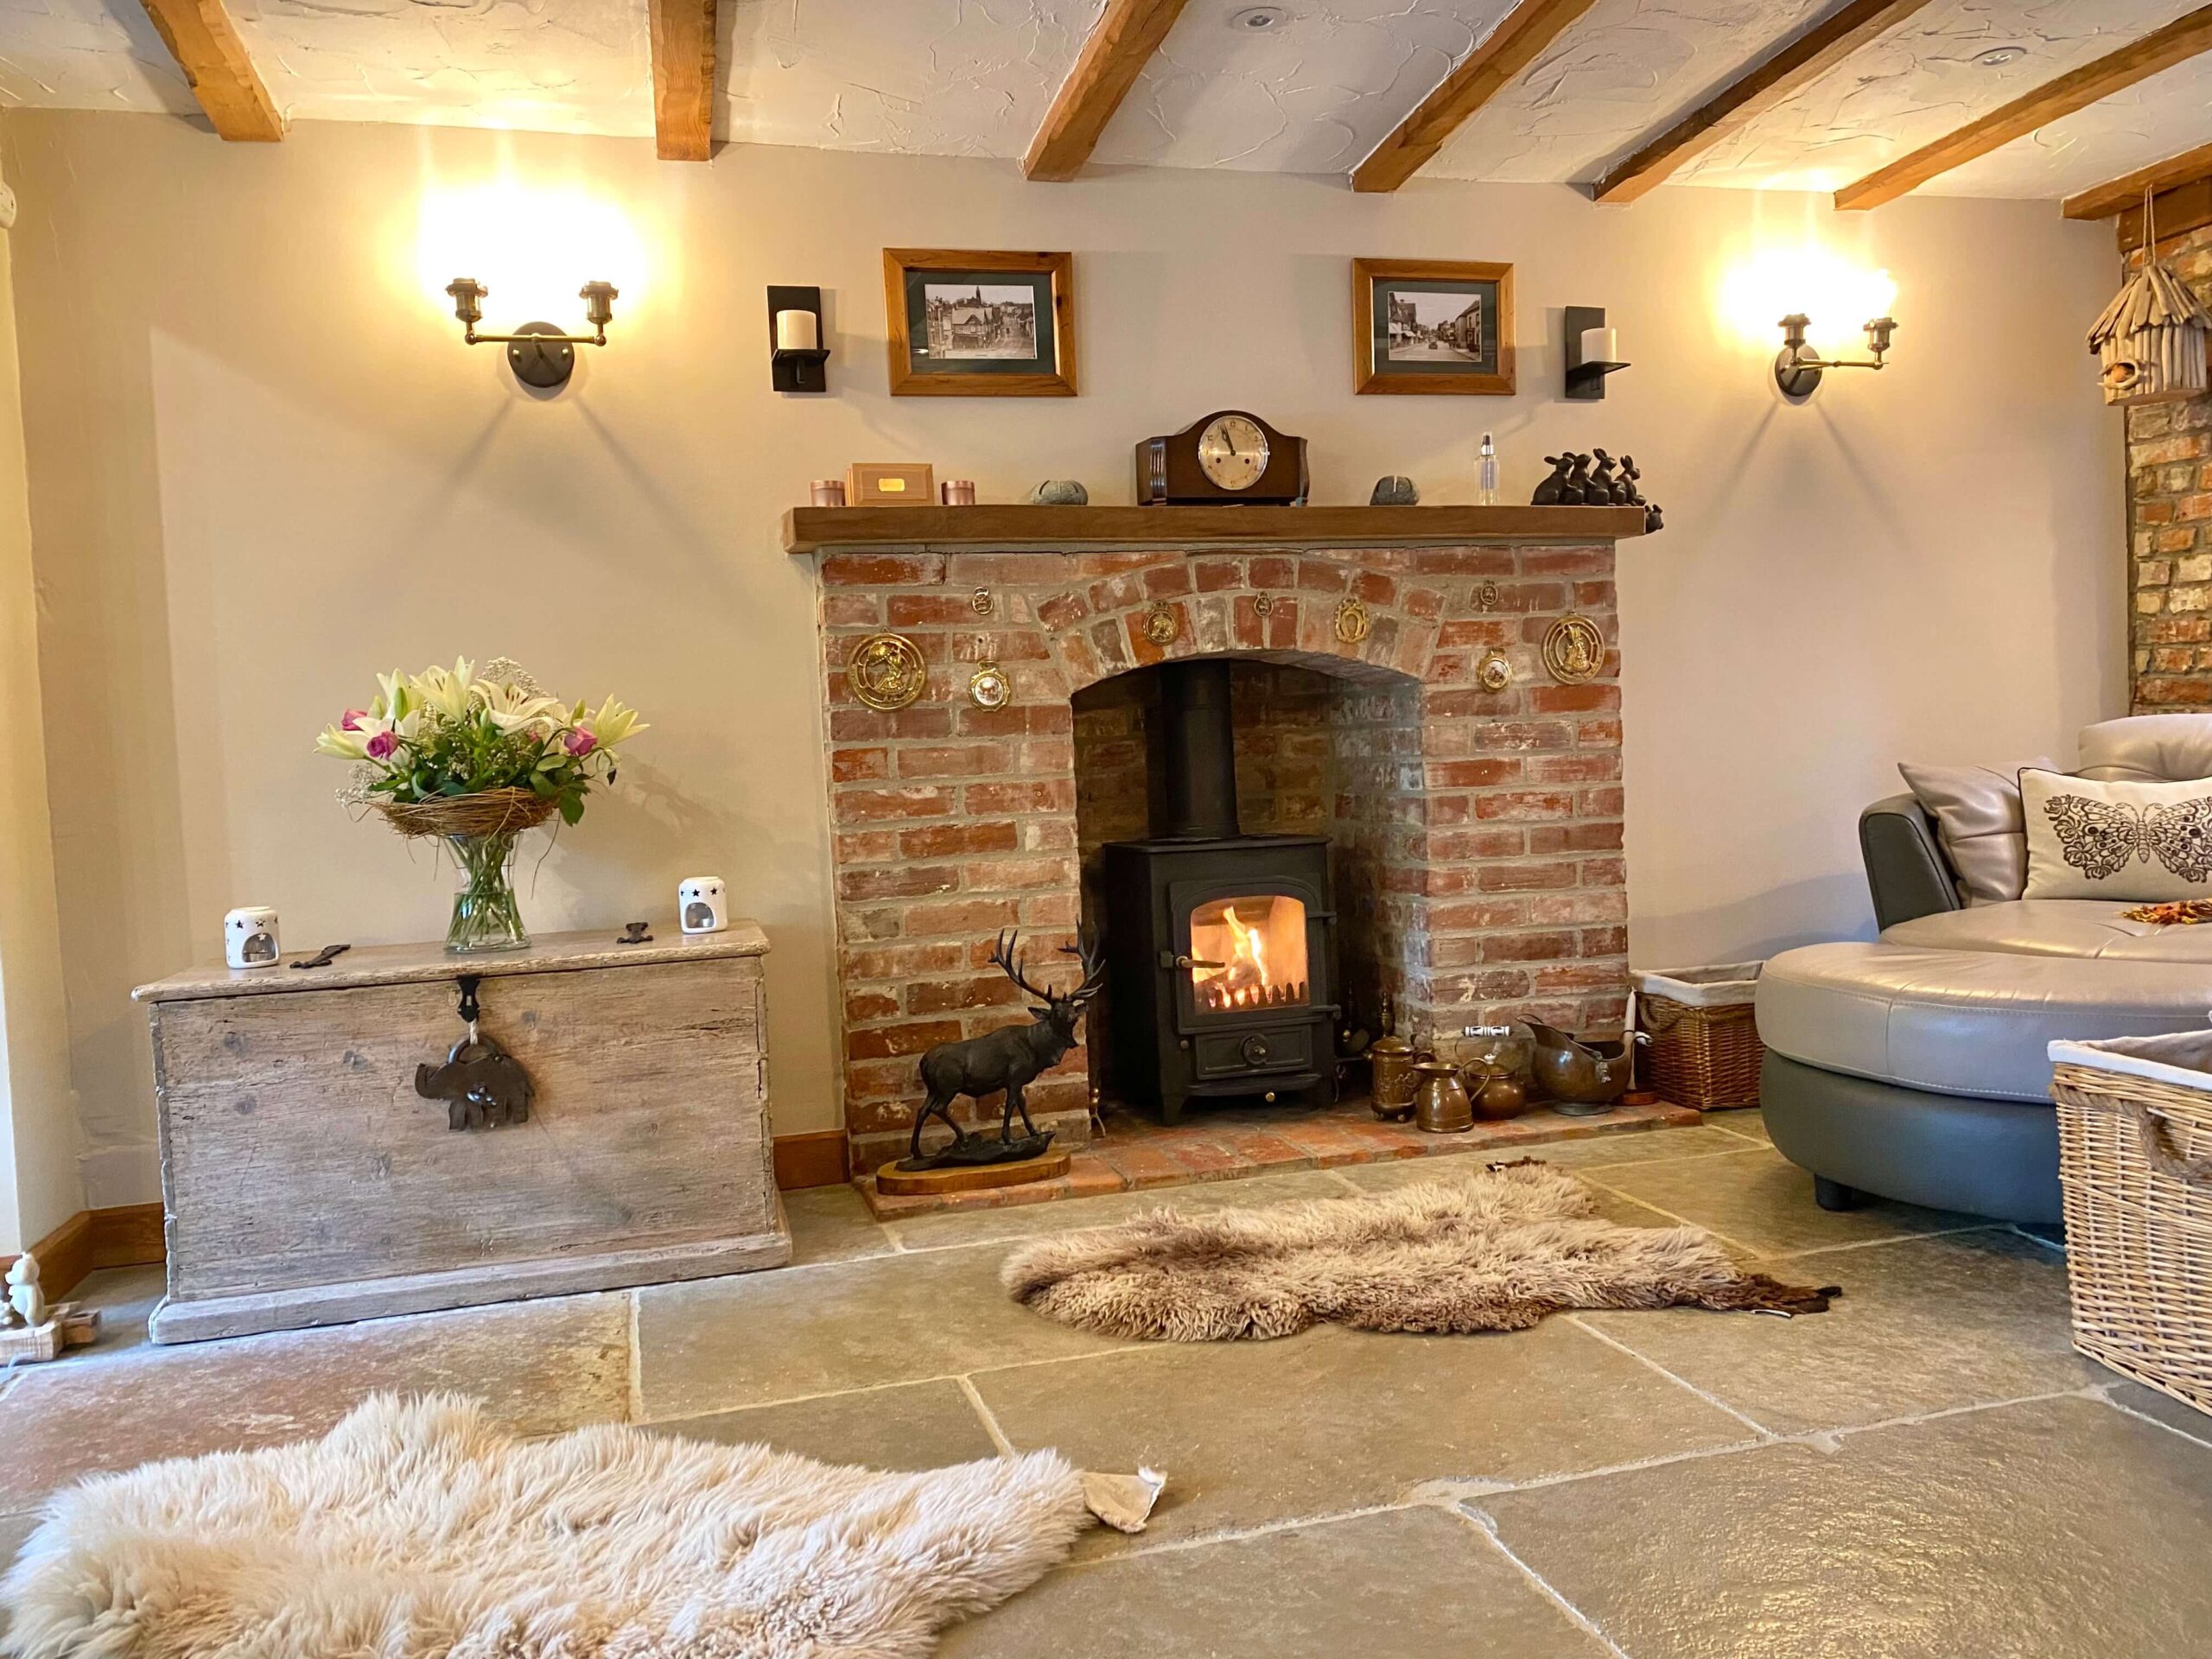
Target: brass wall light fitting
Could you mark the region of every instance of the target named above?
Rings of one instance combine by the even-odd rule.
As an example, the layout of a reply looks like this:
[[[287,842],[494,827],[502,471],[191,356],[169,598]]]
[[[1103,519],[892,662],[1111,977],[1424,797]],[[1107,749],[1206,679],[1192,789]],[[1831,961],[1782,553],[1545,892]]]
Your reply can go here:
[[[444,290],[454,302],[454,315],[464,323],[464,343],[470,345],[488,343],[506,345],[508,363],[519,381],[538,389],[552,389],[565,385],[575,372],[575,346],[584,344],[607,346],[606,328],[612,318],[612,303],[620,292],[612,283],[602,281],[587,282],[580,290],[594,334],[572,335],[547,322],[527,321],[513,334],[480,334],[476,327],[482,316],[482,303],[489,290],[474,278],[457,276]]]
[[[1808,349],[1806,334],[1811,319],[1803,313],[1792,313],[1780,320],[1785,335],[1784,345],[1775,361],[1775,377],[1783,394],[1795,401],[1804,401],[1819,386],[1825,370],[1840,368],[1866,368],[1878,371],[1883,368],[1893,332],[1898,326],[1894,319],[1885,315],[1869,321],[1863,325],[1872,355],[1868,359],[1825,359]]]

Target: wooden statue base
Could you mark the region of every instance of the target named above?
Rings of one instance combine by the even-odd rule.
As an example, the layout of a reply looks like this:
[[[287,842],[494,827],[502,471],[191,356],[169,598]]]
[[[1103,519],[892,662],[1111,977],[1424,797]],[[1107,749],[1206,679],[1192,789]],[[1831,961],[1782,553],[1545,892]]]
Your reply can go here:
[[[998,1164],[950,1166],[917,1172],[903,1172],[890,1165],[878,1169],[875,1177],[878,1191],[887,1195],[917,1196],[1001,1187],[1054,1179],[1067,1173],[1071,1161],[1068,1152],[1055,1150],[1033,1158]]]

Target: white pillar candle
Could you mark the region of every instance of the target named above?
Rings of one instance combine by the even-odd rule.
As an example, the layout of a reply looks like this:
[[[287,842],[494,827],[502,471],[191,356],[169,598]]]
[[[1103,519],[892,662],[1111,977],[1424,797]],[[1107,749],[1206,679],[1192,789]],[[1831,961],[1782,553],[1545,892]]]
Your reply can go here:
[[[1617,329],[1607,326],[1584,330],[1580,337],[1580,354],[1583,364],[1608,364],[1619,362]]]
[[[786,309],[777,312],[775,318],[775,334],[777,349],[786,351],[808,351],[818,349],[818,330],[817,316],[811,310]]]

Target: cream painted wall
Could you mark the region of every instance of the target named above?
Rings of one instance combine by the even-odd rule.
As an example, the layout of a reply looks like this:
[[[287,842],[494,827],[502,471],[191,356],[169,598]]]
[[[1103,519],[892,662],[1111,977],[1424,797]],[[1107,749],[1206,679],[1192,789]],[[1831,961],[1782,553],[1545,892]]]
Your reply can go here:
[[[82,1200],[77,1162],[79,1135],[70,1084],[69,1050],[41,707],[36,590],[33,563],[10,234],[0,229],[0,1252],[23,1249],[74,1213]]]
[[[432,936],[442,927],[445,876],[375,826],[348,823],[310,737],[380,666],[506,652],[572,696],[618,691],[655,722],[621,788],[544,858],[529,912],[544,929],[665,913],[680,875],[717,869],[771,932],[777,1127],[792,1133],[836,1121],[812,573],[778,550],[779,512],[851,459],[925,458],[1005,500],[1046,474],[1084,477],[1101,501],[1130,499],[1130,444],[1222,404],[1246,404],[1313,442],[1317,500],[1360,501],[1378,474],[1410,472],[1433,500],[1467,499],[1478,432],[1499,432],[1509,493],[1523,495],[1561,444],[1635,452],[1670,527],[1623,554],[1633,945],[1638,961],[1716,960],[1871,927],[1853,847],[1858,806],[1897,785],[1891,763],[2069,751],[2075,728],[2123,707],[2120,466],[2079,340],[2113,281],[2108,231],[2062,222],[2050,205],[1923,200],[1841,219],[1812,199],[1687,189],[1601,211],[1563,188],[1419,182],[1392,197],[1354,197],[1334,181],[1192,172],[1114,172],[1071,186],[1028,185],[1004,163],[733,149],[705,168],[656,163],[644,143],[302,124],[277,147],[226,146],[159,117],[9,112],[0,128],[25,204],[18,277],[49,745],[75,1065],[98,1203],[151,1194],[150,1105],[133,983],[211,954],[227,906],[275,903],[293,944]],[[550,403],[520,394],[493,351],[468,350],[416,259],[423,200],[502,172],[618,208],[643,247],[604,350]],[[1073,249],[1084,396],[1069,402],[888,398],[879,250],[887,245]],[[1347,292],[1351,255],[1510,259],[1518,266],[1522,391],[1515,399],[1353,397]],[[1743,334],[1719,304],[1726,276],[1758,249],[1815,239],[1895,274],[1902,327],[1888,372],[1836,376],[1808,407],[1785,407],[1771,387],[1772,315]],[[767,389],[763,284],[825,285],[835,396],[780,400]],[[1599,407],[1560,401],[1559,306],[1605,303],[1635,364]],[[593,254],[551,274],[571,289],[613,256]]]

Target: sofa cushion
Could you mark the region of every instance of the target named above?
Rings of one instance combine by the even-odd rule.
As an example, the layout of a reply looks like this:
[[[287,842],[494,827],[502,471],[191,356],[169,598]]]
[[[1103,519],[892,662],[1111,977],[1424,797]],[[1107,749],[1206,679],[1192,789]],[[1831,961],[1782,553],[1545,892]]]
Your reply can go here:
[[[2024,897],[2037,899],[2098,899],[2154,902],[2212,896],[2212,780],[2151,781],[2088,779],[2028,767],[2020,775],[2028,852],[2028,880]]]
[[[1900,762],[1898,770],[1923,810],[1934,820],[1942,850],[1956,873],[1960,891],[1969,905],[2008,901],[2021,897],[2027,876],[2027,848],[2018,777],[2024,767],[2049,768],[2051,761],[2041,758],[2000,768],[1977,766],[1942,767]]]
[[[2101,780],[2183,781],[2212,778],[2212,714],[2171,714],[2126,717],[2088,725],[2080,734],[2078,776]]]
[[[1925,949],[1991,951],[2088,959],[2199,963],[2212,968],[2212,925],[2157,925],[2126,919],[2123,912],[2132,906],[2118,901],[2084,899],[2027,899],[1928,915],[1892,925],[1880,935],[1884,942]],[[2207,1002],[2212,1005],[2212,975],[2207,975]]]
[[[1759,981],[1756,1004],[1758,1033],[1770,1049],[1801,1064],[1940,1093],[2048,1104],[2050,1042],[2202,1029],[2212,982],[2201,965],[2186,962],[2085,960],[1999,950],[1928,949],[1885,940],[1819,944],[1787,951],[1770,960]]]

